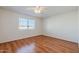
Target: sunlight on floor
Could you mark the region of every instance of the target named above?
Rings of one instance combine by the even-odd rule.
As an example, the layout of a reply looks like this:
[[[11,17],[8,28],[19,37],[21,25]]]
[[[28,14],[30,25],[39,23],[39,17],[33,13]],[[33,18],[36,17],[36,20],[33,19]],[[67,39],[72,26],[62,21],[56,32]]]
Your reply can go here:
[[[35,43],[32,43],[32,44],[25,46],[17,50],[17,53],[32,53],[36,51],[34,51],[35,47]]]

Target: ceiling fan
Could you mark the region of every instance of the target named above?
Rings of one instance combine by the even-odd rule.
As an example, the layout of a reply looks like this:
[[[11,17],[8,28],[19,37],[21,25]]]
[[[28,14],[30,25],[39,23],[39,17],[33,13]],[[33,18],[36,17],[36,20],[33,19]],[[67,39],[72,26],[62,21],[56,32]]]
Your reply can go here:
[[[30,7],[26,8],[29,10],[33,10],[35,12],[33,13],[40,14],[44,12],[46,8],[42,6],[32,6],[34,7]]]

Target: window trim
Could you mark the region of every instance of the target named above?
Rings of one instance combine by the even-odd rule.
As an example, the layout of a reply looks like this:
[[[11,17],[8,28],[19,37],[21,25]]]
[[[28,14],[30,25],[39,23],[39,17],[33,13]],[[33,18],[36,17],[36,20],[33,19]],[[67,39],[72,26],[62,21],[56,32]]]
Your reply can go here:
[[[33,19],[23,18],[19,18],[19,29],[22,30],[34,30],[36,25],[36,21]],[[26,24],[25,28],[21,26],[20,25],[20,19],[26,19],[27,21],[27,26]],[[30,26],[30,21],[28,20],[34,20],[34,24],[33,22],[34,25],[33,28],[29,28]]]

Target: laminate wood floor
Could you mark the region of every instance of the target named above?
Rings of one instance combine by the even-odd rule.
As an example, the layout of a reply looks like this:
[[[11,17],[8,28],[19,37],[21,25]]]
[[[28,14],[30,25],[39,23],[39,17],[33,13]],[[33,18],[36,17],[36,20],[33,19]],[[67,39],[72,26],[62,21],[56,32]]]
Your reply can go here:
[[[78,44],[76,43],[71,42],[63,40],[50,37],[41,35],[37,36],[36,36],[28,38],[17,40],[9,42],[3,43],[0,44],[0,53],[78,53],[79,51]]]

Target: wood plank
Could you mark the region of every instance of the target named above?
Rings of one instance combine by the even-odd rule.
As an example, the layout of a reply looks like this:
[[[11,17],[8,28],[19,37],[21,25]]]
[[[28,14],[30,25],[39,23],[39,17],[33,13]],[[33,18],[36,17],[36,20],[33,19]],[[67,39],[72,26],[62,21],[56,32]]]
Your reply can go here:
[[[47,36],[41,35],[37,36],[31,37],[30,38],[26,38],[22,39],[9,42],[4,43],[0,43],[0,50],[3,50],[1,51],[0,52],[1,53],[8,53],[13,52],[11,53],[16,53],[17,50],[25,46],[29,46],[29,45],[34,43],[35,45],[35,49],[34,47],[35,51],[33,52],[42,53],[79,53],[78,43],[71,42],[59,39]]]

